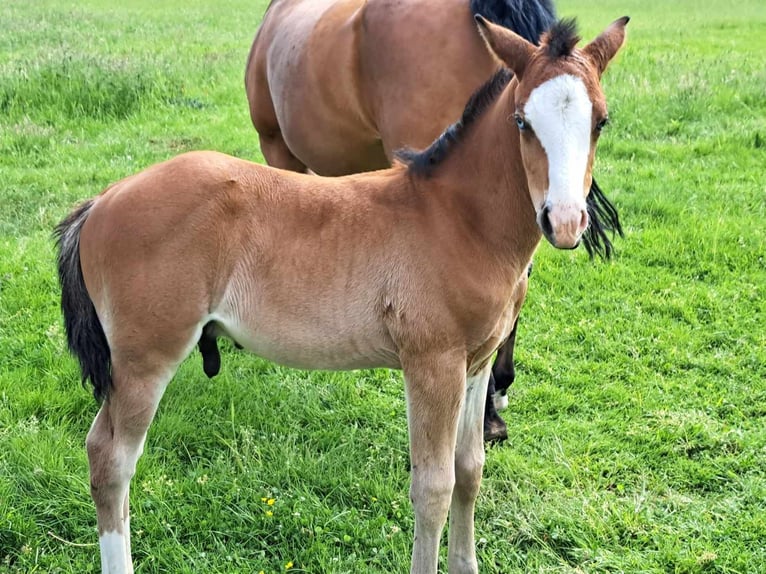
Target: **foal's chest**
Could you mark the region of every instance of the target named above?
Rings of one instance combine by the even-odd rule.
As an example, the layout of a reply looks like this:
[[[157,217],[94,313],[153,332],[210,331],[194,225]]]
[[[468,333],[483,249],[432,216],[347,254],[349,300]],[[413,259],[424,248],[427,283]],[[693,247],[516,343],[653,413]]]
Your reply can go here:
[[[492,357],[496,350],[500,347],[510,334],[519,310],[515,300],[511,299],[497,323],[496,327],[493,329],[486,340],[473,350],[469,350],[468,358],[468,376],[472,376],[478,373]]]

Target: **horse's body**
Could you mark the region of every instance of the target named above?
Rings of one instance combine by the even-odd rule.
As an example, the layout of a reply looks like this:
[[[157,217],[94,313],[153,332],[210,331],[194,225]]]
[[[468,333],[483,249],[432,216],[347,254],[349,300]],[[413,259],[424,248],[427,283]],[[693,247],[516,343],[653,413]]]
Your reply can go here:
[[[501,63],[488,53],[474,23],[471,1],[459,0],[273,0],[265,14],[248,58],[245,81],[252,121],[259,133],[262,154],[270,165],[303,172],[307,168],[321,175],[341,175],[389,167],[395,151],[404,147],[425,148],[449,125],[458,119],[468,98],[497,71]],[[547,0],[514,0],[515,9],[528,11],[514,31],[534,43],[554,21],[553,9]],[[494,4],[505,4],[508,0],[496,0]]]
[[[277,170],[212,152],[188,153],[120,181],[73,212],[57,229],[62,302],[69,345],[103,403],[87,437],[92,493],[97,509],[103,572],[113,574],[131,573],[128,488],[150,424],[168,382],[197,343],[205,356],[205,369],[215,370],[215,336],[224,335],[265,358],[304,368],[341,369],[380,366],[402,368],[405,378],[415,521],[412,573],[436,574],[439,540],[449,510],[449,571],[472,574],[478,571],[473,541],[473,511],[484,459],[481,419],[492,353],[509,333],[517,312],[517,292],[542,233],[557,248],[575,247],[587,225],[586,202],[597,135],[606,112],[598,77],[624,40],[624,18],[582,50],[572,51],[577,39],[570,25],[562,24],[540,51],[508,31],[481,21],[489,46],[518,76],[499,73],[469,103],[449,142],[439,139],[430,149],[388,170],[337,178],[324,178]],[[540,128],[540,141],[530,127]]]
[[[301,172],[307,169],[322,175],[341,175],[389,167],[395,151],[405,146],[418,149],[428,146],[446,126],[458,119],[467,99],[499,69],[501,62],[488,53],[474,23],[473,14],[480,13],[534,43],[556,21],[551,0],[273,0],[268,9],[253,43],[246,67],[245,82],[252,121],[259,134],[261,151],[269,165]],[[496,385],[502,395],[514,379],[513,353],[516,331],[515,326],[507,344],[502,347],[495,364],[485,409],[485,433],[487,440],[504,439],[508,431],[491,398]],[[597,202],[612,207],[597,190],[589,199],[593,229],[584,237],[589,251],[599,251],[602,242],[608,255],[610,245],[599,224]],[[616,218],[606,223],[607,228],[620,229]],[[523,287],[518,292],[520,307],[527,291]]]

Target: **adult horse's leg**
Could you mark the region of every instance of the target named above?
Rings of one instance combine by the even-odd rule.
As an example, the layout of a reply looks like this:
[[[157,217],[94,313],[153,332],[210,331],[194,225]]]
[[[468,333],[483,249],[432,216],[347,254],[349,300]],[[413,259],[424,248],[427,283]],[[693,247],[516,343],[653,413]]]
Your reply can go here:
[[[414,508],[415,524],[411,569],[411,574],[437,574],[440,536],[447,518],[455,484],[455,449],[458,421],[465,394],[465,358],[442,354],[427,357],[420,356],[402,360],[406,389],[411,465],[411,481],[410,496]]]
[[[166,369],[139,369],[116,360],[113,366],[113,384],[109,396],[102,405],[89,431],[86,442],[90,468],[91,494],[96,506],[102,569],[102,574],[133,574],[130,547],[129,492],[130,482],[135,472],[136,463],[142,452],[147,430],[153,418],[163,391],[173,372]]]
[[[511,332],[505,343],[499,348],[492,368],[486,397],[483,426],[484,430],[484,440],[488,442],[505,440],[507,436],[507,425],[498,412],[506,407],[508,403],[506,392],[515,379],[514,352],[519,319],[519,313],[528,289],[528,280],[533,265],[530,263],[527,273],[522,279],[514,295],[514,299],[517,311],[517,315]]]
[[[495,403],[496,387],[496,383],[492,371],[490,371],[485,401],[483,424],[483,435],[486,442],[504,441],[507,437],[507,426],[505,422],[499,414]]]
[[[492,369],[492,373],[495,384],[494,394],[492,403],[494,408],[498,410],[502,410],[507,407],[508,401],[506,396],[506,392],[515,379],[514,353],[516,337],[519,321],[519,317],[517,317],[510,335],[506,342],[499,349],[494,363]]]
[[[467,378],[466,389],[466,396],[459,421],[455,457],[455,484],[450,511],[448,561],[450,574],[477,574],[478,566],[475,554],[474,531],[474,508],[480,485],[485,456],[480,422],[484,411],[484,399],[487,395],[487,387],[490,376],[490,362],[475,375]]]

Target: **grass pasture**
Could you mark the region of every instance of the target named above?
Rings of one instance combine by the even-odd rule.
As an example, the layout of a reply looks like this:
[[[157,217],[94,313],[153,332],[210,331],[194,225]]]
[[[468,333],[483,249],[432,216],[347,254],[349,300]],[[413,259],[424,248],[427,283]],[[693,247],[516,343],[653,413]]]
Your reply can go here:
[[[619,208],[627,233],[611,263],[589,262],[584,251],[558,252],[544,244],[539,250],[518,341],[518,377],[505,412],[511,440],[489,450],[476,521],[480,569],[488,573],[766,573],[766,99],[766,8],[762,1],[559,0],[560,14],[578,17],[587,39],[618,16],[631,15],[628,44],[604,78],[612,121],[601,140],[596,171],[601,186]],[[76,366],[65,350],[50,230],[78,200],[96,194],[110,182],[188,149],[213,149],[262,161],[243,95],[243,64],[266,1],[198,2],[6,0],[0,4],[0,386],[0,574],[98,572],[95,513],[89,494],[84,438],[98,407],[79,385]],[[221,375],[209,382],[193,354],[168,388],[132,485],[133,550],[137,573],[387,573],[408,571],[413,518],[408,498],[407,438],[401,377],[397,372],[309,373],[281,368],[225,346]]]

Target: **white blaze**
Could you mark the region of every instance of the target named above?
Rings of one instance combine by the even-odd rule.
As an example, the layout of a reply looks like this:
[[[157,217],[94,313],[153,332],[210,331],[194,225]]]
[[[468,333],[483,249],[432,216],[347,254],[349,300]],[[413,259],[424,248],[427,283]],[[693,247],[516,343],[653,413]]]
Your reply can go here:
[[[549,184],[546,199],[553,210],[557,206],[584,208],[585,202],[583,197],[584,181],[590,149],[592,123],[592,105],[586,87],[581,79],[571,75],[560,75],[543,83],[532,91],[524,108],[524,116],[536,135],[546,153],[548,161]]]

